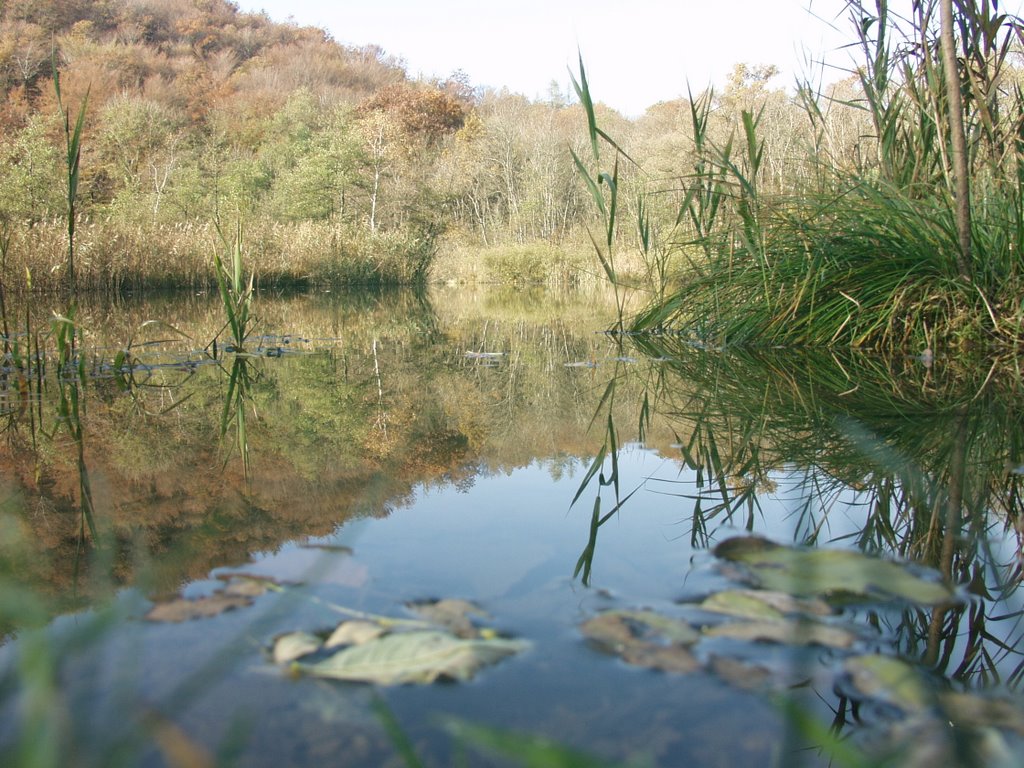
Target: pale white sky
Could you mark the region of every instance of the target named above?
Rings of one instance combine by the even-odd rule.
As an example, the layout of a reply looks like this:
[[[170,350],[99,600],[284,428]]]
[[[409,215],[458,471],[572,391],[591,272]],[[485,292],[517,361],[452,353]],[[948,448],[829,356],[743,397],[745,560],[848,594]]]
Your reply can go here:
[[[459,68],[467,73],[473,85],[503,86],[532,98],[545,97],[554,78],[566,92],[569,66],[576,72],[577,50],[582,51],[593,96],[629,116],[638,116],[651,104],[685,95],[688,82],[696,92],[711,84],[721,86],[735,63],[774,64],[783,72],[779,84],[787,86],[824,55],[837,64],[847,65],[850,57],[838,48],[853,39],[843,0],[590,0],[235,0],[242,11],[265,11],[272,19],[325,28],[338,42],[351,45],[377,44],[405,61],[410,75],[446,77]],[[1017,10],[1022,0],[1002,4]]]

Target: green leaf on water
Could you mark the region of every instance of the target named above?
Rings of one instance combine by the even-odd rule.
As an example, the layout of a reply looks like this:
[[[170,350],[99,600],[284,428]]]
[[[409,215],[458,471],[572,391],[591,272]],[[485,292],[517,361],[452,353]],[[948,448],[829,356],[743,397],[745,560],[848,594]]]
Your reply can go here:
[[[765,590],[745,590],[741,589],[717,592],[707,597],[698,607],[704,610],[740,618],[774,620],[782,619],[787,614],[815,615],[822,616],[832,613],[830,607],[819,599],[798,599],[787,593]]]
[[[716,557],[744,565],[756,586],[797,596],[821,595],[835,599],[849,597],[862,600],[900,599],[921,605],[937,605],[951,602],[955,599],[951,590],[940,582],[915,575],[906,565],[848,550],[800,549],[782,546],[758,537],[738,537],[724,541],[714,551]]]
[[[844,629],[808,620],[794,620],[778,619],[752,621],[732,622],[706,628],[703,633],[709,637],[721,637],[747,641],[773,642],[792,645],[818,645],[843,649],[851,647],[856,638],[852,633]]]
[[[868,698],[894,705],[908,713],[925,711],[934,701],[934,695],[917,669],[907,663],[895,658],[876,654],[852,657],[846,661],[844,667],[855,689]]]
[[[428,684],[440,679],[469,680],[479,669],[527,649],[526,641],[502,638],[482,639],[464,639],[441,631],[423,630],[383,635],[378,640],[344,648],[325,660],[314,664],[300,665],[301,670],[313,676],[386,685],[411,684]]]

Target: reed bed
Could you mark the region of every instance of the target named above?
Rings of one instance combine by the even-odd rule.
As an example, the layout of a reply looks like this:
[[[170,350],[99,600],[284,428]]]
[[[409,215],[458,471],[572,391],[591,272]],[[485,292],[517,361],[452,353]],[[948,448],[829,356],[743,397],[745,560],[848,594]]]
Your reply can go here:
[[[854,153],[841,157],[829,153],[824,114],[834,105],[828,96],[804,84],[800,96],[809,128],[788,189],[768,184],[762,166],[766,149],[757,108],[743,111],[728,141],[712,141],[708,129],[714,94],[691,99],[693,167],[677,191],[682,201],[674,222],[651,222],[641,201],[636,226],[643,255],[652,265],[683,264],[657,273],[654,300],[629,323],[634,331],[675,332],[717,345],[847,346],[891,351],[1017,349],[1024,338],[1021,306],[1024,227],[1024,96],[1010,55],[1024,25],[988,3],[954,4],[956,73],[939,52],[946,29],[939,27],[939,2],[914,3],[913,18],[897,18],[884,3],[848,3],[863,64],[853,72],[859,96],[840,105],[866,115],[870,135],[861,136]],[[605,221],[605,236],[594,242],[616,280],[610,256],[619,251],[619,166],[625,153],[596,124],[583,68],[577,89],[589,115],[592,153],[577,165]],[[601,154],[608,147],[616,163]]]
[[[424,281],[434,247],[432,242],[399,232],[368,233],[359,228],[328,222],[279,223],[256,220],[245,223],[246,254],[259,285],[351,285],[412,284]],[[195,289],[213,288],[216,282],[210,255],[221,248],[214,223],[189,222],[145,225],[78,217],[75,239],[75,281],[80,290],[103,292],[180,287]],[[5,287],[12,291],[25,290],[26,269],[31,273],[34,290],[44,292],[59,291],[67,271],[67,224],[63,218],[24,227],[11,227],[6,262]]]
[[[482,246],[460,242],[454,238],[442,246],[430,267],[431,282],[454,284],[490,284],[543,285],[553,287],[584,287],[596,285],[604,281],[600,266],[587,245],[577,241],[558,244],[543,242]]]

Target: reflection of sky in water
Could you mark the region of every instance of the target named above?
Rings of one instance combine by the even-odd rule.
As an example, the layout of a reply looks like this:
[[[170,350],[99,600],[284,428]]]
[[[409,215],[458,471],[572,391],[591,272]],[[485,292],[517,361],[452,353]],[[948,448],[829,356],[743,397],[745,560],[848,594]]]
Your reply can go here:
[[[570,510],[569,506],[587,467],[578,463],[557,480],[552,478],[551,463],[537,462],[514,472],[478,476],[470,487],[420,486],[408,502],[383,519],[352,521],[341,526],[335,535],[313,542],[352,549],[353,554],[325,567],[322,550],[291,545],[263,560],[261,566],[284,578],[300,578],[307,570],[321,568],[317,580],[363,589],[368,593],[408,593],[411,584],[417,596],[458,595],[490,602],[525,595],[538,586],[571,588],[573,568],[586,542],[597,485],[596,477]],[[671,599],[685,579],[692,578],[694,564],[712,560],[701,547],[691,548],[694,495],[701,493],[705,511],[716,500],[714,488],[696,486],[696,472],[651,451],[628,445],[619,455],[622,497],[641,486],[616,515],[599,529],[592,588],[654,599]],[[723,512],[706,524],[711,547],[730,536],[753,532],[783,543],[802,541],[816,528],[822,546],[854,547],[867,511],[863,492],[824,484],[801,469],[771,472],[772,491],[759,491],[756,504],[738,509],[728,518]],[[1013,563],[1014,537],[1000,535],[1002,528],[994,525],[991,553],[997,563]],[[613,490],[602,488],[602,515],[614,506]]]
[[[291,629],[324,630],[340,619],[327,607],[301,598],[300,593],[356,609],[403,617],[405,601],[434,597],[465,597],[479,602],[492,618],[487,624],[532,641],[533,650],[485,671],[472,683],[454,686],[402,687],[382,692],[390,708],[428,756],[443,765],[451,742],[435,724],[439,714],[547,735],[568,744],[617,759],[649,750],[658,765],[700,764],[729,755],[735,764],[754,764],[770,755],[780,725],[767,702],[726,685],[708,672],[679,677],[632,669],[589,648],[578,634],[580,621],[607,607],[648,608],[678,615],[677,601],[696,599],[730,584],[715,569],[713,556],[689,544],[695,473],[649,451],[630,445],[619,455],[622,495],[644,485],[599,532],[591,588],[571,576],[587,538],[596,485],[586,490],[573,508],[568,507],[587,466],[579,464],[554,481],[551,463],[539,462],[518,470],[481,476],[470,486],[436,485],[416,488],[408,502],[385,518],[365,518],[344,523],[333,536],[284,546],[237,570],[268,573],[284,581],[303,582],[291,596],[266,596],[258,606],[211,620],[167,627],[126,625],[94,656],[77,665],[82,675],[103,679],[125,659],[146,699],[158,701],[179,682],[180,672],[228,647],[236,648],[229,670],[219,669],[179,720],[188,732],[215,743],[224,733],[211,722],[240,707],[261,726],[248,737],[247,765],[308,764],[302,744],[315,745],[334,755],[354,733],[377,732],[377,723],[368,713],[369,691],[363,687],[290,680],[262,660],[259,649],[277,633]],[[803,524],[799,515],[809,490],[802,471],[774,472],[775,492],[761,494],[752,529],[781,542],[791,541]],[[757,645],[737,653],[753,662],[792,668],[795,680],[803,674],[803,661],[833,663],[836,657],[820,648],[803,657],[779,646]],[[839,539],[859,528],[855,492],[847,491],[833,499],[827,539]],[[117,694],[117,685],[108,682],[74,696],[103,712]],[[710,527],[713,543],[743,532],[744,514]],[[827,703],[835,699],[827,678],[816,687]],[[1009,542],[997,541],[998,558],[1013,553]],[[602,510],[612,507],[612,489],[604,488]],[[215,586],[202,581],[193,588],[198,594]],[[714,652],[738,652],[726,642]],[[57,623],[73,628],[73,616]],[[1007,612],[1021,603],[1015,594]]]
[[[417,488],[408,504],[382,519],[352,521],[318,543],[351,549],[351,555],[292,545],[262,560],[258,567],[281,578],[314,581],[329,593],[343,592],[362,607],[388,612],[406,600],[455,596],[478,600],[508,631],[551,639],[572,630],[583,614],[601,607],[603,594],[618,605],[672,606],[678,600],[703,596],[724,586],[710,553],[691,546],[693,495],[715,496],[706,486],[698,490],[695,471],[638,446],[627,446],[619,455],[622,497],[642,486],[598,532],[590,589],[571,576],[586,543],[597,485],[596,478],[572,508],[568,508],[587,467],[579,463],[557,480],[552,480],[552,463],[538,462],[516,471],[479,476],[469,488],[442,485]],[[863,492],[826,483],[799,468],[770,473],[771,490],[759,492],[756,505],[707,522],[710,545],[749,530],[782,543],[799,542],[817,527],[821,546],[854,548],[868,510]],[[1013,646],[1019,633],[1014,614],[1024,603],[1018,589],[989,614],[1011,617],[989,624],[988,630]],[[990,552],[993,563],[1014,563],[1016,539],[994,524]],[[612,488],[601,488],[603,514],[615,506]],[[987,576],[990,587],[1007,576],[1005,567]],[[999,666],[1005,677],[1017,663],[1011,654]],[[966,650],[962,639],[953,653],[956,659]],[[891,621],[899,620],[899,611],[884,610]]]
[[[325,550],[292,546],[262,560],[258,566],[285,578],[301,578],[305,571],[318,571],[317,580],[330,584],[348,581],[355,560],[368,570],[363,589],[368,594],[393,594],[405,599],[416,597],[459,596],[477,600],[485,604],[524,601],[543,592],[587,593],[572,577],[573,569],[586,541],[594,495],[586,491],[574,507],[568,509],[583,474],[582,469],[553,481],[549,467],[541,462],[515,471],[478,477],[472,487],[460,490],[452,486],[419,487],[409,504],[393,511],[387,518],[346,522],[335,535],[313,543],[352,548],[352,558],[327,556],[338,563],[324,566]],[[593,588],[670,600],[689,569],[690,550],[678,501],[661,495],[640,492],[625,505],[622,512],[601,528],[595,561]],[[672,465],[647,451],[630,450],[620,456],[625,493],[653,472]],[[613,506],[610,489],[604,489],[605,511]]]

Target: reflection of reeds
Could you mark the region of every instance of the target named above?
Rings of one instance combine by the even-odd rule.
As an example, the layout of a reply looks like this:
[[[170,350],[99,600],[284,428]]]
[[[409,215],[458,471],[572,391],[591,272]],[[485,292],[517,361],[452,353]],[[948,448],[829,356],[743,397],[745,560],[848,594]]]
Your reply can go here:
[[[88,468],[85,461],[84,445],[85,441],[82,420],[83,406],[80,392],[86,381],[84,356],[76,348],[76,337],[78,332],[75,322],[76,307],[72,301],[65,315],[55,317],[52,330],[57,352],[55,371],[58,387],[58,423],[67,430],[75,444],[77,462],[80,517],[80,526],[76,556],[76,574],[79,560],[85,547],[87,529],[92,543],[98,542],[95,520],[95,508]]]
[[[1017,610],[1014,596],[1021,579],[1022,474],[1009,468],[1021,466],[1024,393],[1016,376],[1002,368],[949,368],[913,358],[886,359],[861,355],[838,356],[826,352],[708,351],[670,337],[630,336],[647,362],[613,378],[594,420],[609,419],[605,440],[575,497],[599,483],[586,546],[576,566],[587,583],[595,556],[598,530],[623,504],[602,516],[600,490],[619,478],[614,457],[619,447],[609,404],[616,389],[637,393],[637,386],[625,387],[627,378],[640,379],[641,431],[671,429],[688,477],[656,488],[677,496],[690,506],[691,546],[708,546],[720,528],[737,528],[778,536],[762,515],[762,497],[774,492],[776,483],[795,483],[801,492],[788,516],[796,541],[807,546],[844,540],[868,552],[910,559],[934,567],[950,585],[971,593],[970,600],[930,607],[884,604],[844,611],[883,634],[895,653],[960,686],[982,688],[1002,683],[1015,690],[1024,678],[1024,611]],[[855,723],[847,716],[849,702],[839,689],[830,730],[792,694],[776,700],[786,713],[792,744],[814,742],[833,755]],[[1009,534],[1010,562],[1001,562],[991,542]],[[855,750],[851,764],[869,764]],[[806,574],[799,583],[813,583],[814,574]],[[942,712],[943,699],[932,702]]]
[[[840,508],[862,513],[854,541],[859,548],[913,559],[938,569],[951,584],[974,585],[990,595],[967,608],[906,613],[896,631],[908,649],[917,648],[929,664],[983,680],[997,674],[997,659],[1015,652],[985,625],[997,619],[989,613],[1017,586],[1016,564],[996,563],[987,542],[994,529],[1017,530],[1024,513],[1020,475],[1007,469],[1022,464],[1022,394],[1017,383],[984,370],[932,370],[913,358],[893,361],[854,355],[841,359],[830,354],[710,353],[670,340],[639,339],[641,350],[662,359],[663,376],[651,396],[654,413],[671,422],[678,436],[682,460],[696,473],[696,494],[679,493],[693,502],[691,534],[695,543],[708,542],[714,523],[756,529],[758,496],[782,474],[797,478],[805,494],[797,514],[796,537],[808,545],[829,540],[830,515]],[[959,635],[968,638],[966,653],[957,665],[950,660]],[[1015,617],[999,615],[1003,627],[1009,627]],[[1014,676],[1022,675],[1024,661],[1014,665]]]
[[[221,414],[220,427],[221,440],[226,436],[232,423],[235,428],[235,444],[242,462],[244,476],[248,478],[250,474],[250,454],[246,420],[247,416],[246,410],[252,401],[252,392],[253,386],[258,377],[253,368],[253,360],[245,355],[235,355],[231,368],[227,373],[228,383]]]
[[[606,415],[604,437],[602,444],[585,475],[570,505],[575,504],[597,477],[598,484],[592,511],[587,543],[576,564],[573,577],[579,576],[584,585],[589,585],[596,549],[599,529],[619,512],[625,504],[642,486],[638,486],[623,496],[618,461],[620,444],[614,420],[615,400],[619,379],[618,372],[610,380],[596,408],[591,427],[601,414]],[[646,396],[640,410],[638,433],[642,440],[649,423],[650,413]],[[602,514],[602,488],[612,488],[614,504],[611,509]]]

